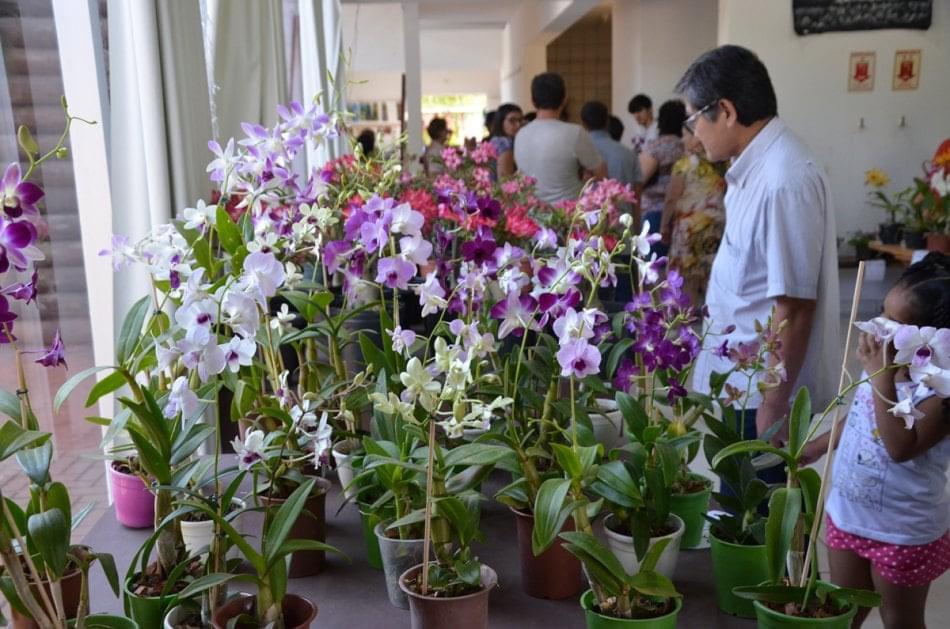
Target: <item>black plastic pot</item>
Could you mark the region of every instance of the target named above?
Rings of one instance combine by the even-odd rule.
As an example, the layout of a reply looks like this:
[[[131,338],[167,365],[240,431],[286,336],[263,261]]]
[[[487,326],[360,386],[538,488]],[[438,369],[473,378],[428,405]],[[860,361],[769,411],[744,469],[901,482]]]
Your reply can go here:
[[[919,231],[904,231],[903,236],[904,243],[907,248],[916,250],[919,249],[925,249],[927,242],[926,233]]]
[[[879,238],[883,244],[899,244],[903,234],[903,224],[899,223],[887,223],[879,225]]]

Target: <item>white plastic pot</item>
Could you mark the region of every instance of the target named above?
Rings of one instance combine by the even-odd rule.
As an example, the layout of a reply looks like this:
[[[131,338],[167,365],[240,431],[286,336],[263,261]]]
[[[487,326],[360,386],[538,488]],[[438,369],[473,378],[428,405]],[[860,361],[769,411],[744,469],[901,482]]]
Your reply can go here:
[[[670,514],[667,522],[669,526],[675,527],[675,531],[665,536],[650,538],[650,548],[659,540],[670,538],[670,542],[661,554],[656,566],[656,571],[672,580],[675,571],[685,526],[682,520],[674,514]],[[638,571],[640,562],[635,552],[632,536],[623,535],[611,530],[610,525],[613,521],[615,515],[609,514],[604,521],[604,528],[607,538],[607,546],[620,562],[627,574],[632,575]]]
[[[163,624],[163,629],[174,629],[177,625],[185,620],[189,614],[189,610],[184,605],[177,605],[169,610],[164,619]]]
[[[602,413],[593,413],[589,415],[592,425],[595,439],[604,446],[606,451],[621,447],[628,442],[624,432],[623,417],[614,400],[606,399],[599,399],[594,402],[596,406]]]
[[[186,551],[190,556],[202,548],[211,544],[214,532],[214,523],[211,519],[195,522],[181,520],[180,524],[182,536]],[[240,557],[240,552],[236,546],[231,546],[225,558],[232,559]],[[243,513],[230,522],[238,531],[242,531],[242,521],[244,517]],[[234,499],[233,504],[236,509],[244,509],[247,505],[239,499]],[[207,559],[207,552],[202,554],[202,559]]]

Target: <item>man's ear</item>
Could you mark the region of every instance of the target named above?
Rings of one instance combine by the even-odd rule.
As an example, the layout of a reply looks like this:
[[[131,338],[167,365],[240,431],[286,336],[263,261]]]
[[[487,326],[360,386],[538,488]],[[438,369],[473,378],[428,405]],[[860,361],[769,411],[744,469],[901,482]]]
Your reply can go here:
[[[734,103],[727,99],[721,99],[719,102],[720,115],[725,116],[725,123],[728,128],[739,124],[737,113]]]

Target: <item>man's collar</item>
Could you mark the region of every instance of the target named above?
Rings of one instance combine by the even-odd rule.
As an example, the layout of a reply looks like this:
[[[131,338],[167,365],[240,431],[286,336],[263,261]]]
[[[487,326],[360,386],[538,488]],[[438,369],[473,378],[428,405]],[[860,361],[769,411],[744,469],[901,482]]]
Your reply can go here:
[[[608,131],[601,129],[595,129],[587,131],[591,137],[600,136],[604,136],[609,137]]]
[[[749,143],[738,157],[734,158],[726,174],[727,185],[742,187],[753,166],[760,161],[762,156],[773,142],[785,131],[786,125],[776,115],[761,129]]]

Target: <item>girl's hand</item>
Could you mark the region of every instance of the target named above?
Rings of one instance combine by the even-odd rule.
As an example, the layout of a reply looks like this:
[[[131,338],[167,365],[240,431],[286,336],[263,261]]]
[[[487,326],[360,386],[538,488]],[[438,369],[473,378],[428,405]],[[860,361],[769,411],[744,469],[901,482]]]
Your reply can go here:
[[[890,352],[886,350],[884,343],[875,339],[872,335],[862,332],[859,337],[857,351],[857,357],[865,371],[869,374],[873,374],[886,366],[890,366],[892,359]],[[878,375],[893,377],[893,371],[889,370]]]

